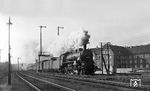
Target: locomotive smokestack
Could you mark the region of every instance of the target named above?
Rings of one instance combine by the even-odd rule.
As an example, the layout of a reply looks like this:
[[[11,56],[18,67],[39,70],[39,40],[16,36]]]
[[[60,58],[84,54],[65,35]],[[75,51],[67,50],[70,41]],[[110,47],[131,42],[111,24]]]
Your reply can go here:
[[[83,36],[81,38],[81,44],[79,45],[83,46],[83,49],[86,50],[88,48],[86,48],[88,43],[89,43],[90,34],[89,36],[88,31],[83,31]]]
[[[83,47],[84,50],[86,50],[86,44],[84,44]]]

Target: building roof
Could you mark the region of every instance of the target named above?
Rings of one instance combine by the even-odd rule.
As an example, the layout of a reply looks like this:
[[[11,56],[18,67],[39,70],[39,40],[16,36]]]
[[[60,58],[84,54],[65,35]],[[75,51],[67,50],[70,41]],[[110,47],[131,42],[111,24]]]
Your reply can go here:
[[[134,46],[129,47],[125,47],[113,45],[109,45],[110,49],[116,54],[125,55],[137,54],[150,53],[150,44],[146,45]],[[104,45],[104,48],[107,48],[107,45]]]
[[[109,44],[109,48],[113,51],[115,55],[124,55],[125,56],[137,54],[150,53],[150,44],[137,46],[126,47],[120,46]],[[97,53],[99,53],[101,49],[102,48],[97,48],[99,47],[95,48],[90,48],[91,51]],[[108,48],[106,43],[103,47],[105,49],[107,49]]]
[[[113,45],[109,45],[110,49],[114,52],[115,55],[129,55],[133,53],[131,52],[126,48],[121,46],[119,46]],[[107,47],[106,46],[106,48],[107,48]]]
[[[115,55],[127,55],[132,53],[124,47],[119,46],[115,45],[113,45],[109,44],[109,48],[113,51]],[[102,49],[100,48],[91,48],[90,50],[94,52],[98,52]],[[108,48],[107,44],[106,46],[105,44],[103,47],[103,50]]]
[[[100,48],[96,47],[98,48],[90,48],[91,51],[95,52],[96,51],[100,51],[102,49]]]
[[[144,45],[136,46],[128,47],[126,48],[134,54],[137,54],[150,53],[150,44],[146,44],[148,45]]]

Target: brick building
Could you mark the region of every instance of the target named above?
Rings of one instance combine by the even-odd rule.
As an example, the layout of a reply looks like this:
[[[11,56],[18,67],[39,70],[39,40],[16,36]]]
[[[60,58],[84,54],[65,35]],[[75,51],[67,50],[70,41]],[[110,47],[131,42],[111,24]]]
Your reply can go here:
[[[95,65],[102,70],[103,70],[104,74],[106,74],[106,69],[109,69],[109,74],[116,73],[116,72],[119,73],[128,73],[130,71],[141,71],[139,70],[148,71],[150,68],[150,45],[135,46],[129,47],[125,47],[113,45],[109,44],[110,45],[104,45],[102,49],[102,51],[101,52],[101,48],[93,48],[91,49],[93,53],[94,57]],[[102,60],[102,56],[103,56],[106,66],[105,68],[104,63]],[[103,55],[100,54],[102,53]]]
[[[137,69],[149,69],[150,67],[150,44],[148,45],[143,45],[139,46],[127,47],[128,50],[131,51],[132,55],[130,55],[130,67]]]

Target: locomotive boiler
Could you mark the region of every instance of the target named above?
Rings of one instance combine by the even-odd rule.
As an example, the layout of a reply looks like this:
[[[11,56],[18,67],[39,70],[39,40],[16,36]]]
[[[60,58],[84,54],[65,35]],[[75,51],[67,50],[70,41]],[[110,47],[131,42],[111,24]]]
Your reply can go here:
[[[86,75],[90,75],[94,74],[94,64],[92,51],[88,49],[86,49],[86,45],[85,44],[84,49],[80,48],[79,49],[68,52],[65,53],[60,56],[60,63],[61,61],[60,71],[67,74],[71,74]]]

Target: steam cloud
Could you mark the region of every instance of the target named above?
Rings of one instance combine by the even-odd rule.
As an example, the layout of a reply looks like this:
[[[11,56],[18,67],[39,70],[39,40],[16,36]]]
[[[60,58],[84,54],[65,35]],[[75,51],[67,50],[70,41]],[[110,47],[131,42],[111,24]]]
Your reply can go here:
[[[24,43],[23,49],[24,47],[23,51],[23,55],[26,59],[26,60],[30,61],[35,60],[36,57],[37,59],[38,53],[38,46],[39,46],[38,42],[34,41],[28,41],[25,45]]]
[[[65,52],[79,48],[84,45],[89,43],[90,34],[89,36],[88,31],[86,31],[82,29],[82,30],[76,32],[72,32],[68,37],[60,36],[58,36],[56,40],[50,45],[48,50],[49,50],[52,55],[53,53],[53,56],[58,56],[63,53]]]

